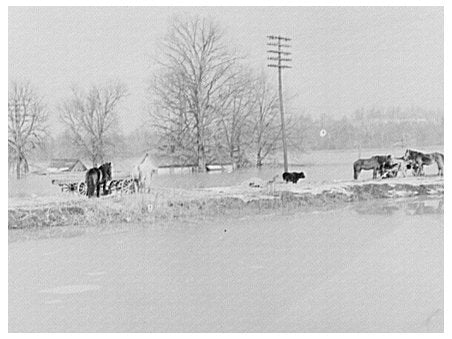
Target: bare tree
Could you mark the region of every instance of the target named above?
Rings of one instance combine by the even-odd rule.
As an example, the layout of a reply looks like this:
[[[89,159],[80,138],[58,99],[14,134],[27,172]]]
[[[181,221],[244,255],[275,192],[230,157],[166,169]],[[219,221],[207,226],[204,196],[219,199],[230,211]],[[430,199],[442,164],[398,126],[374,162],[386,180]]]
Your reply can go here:
[[[179,76],[170,72],[158,75],[155,81],[153,88],[153,93],[157,95],[157,99],[154,103],[151,110],[152,127],[155,127],[160,138],[159,145],[160,150],[174,155],[178,157],[182,163],[195,163],[198,155],[196,146],[195,121],[194,116],[188,112],[188,107],[183,90],[184,85]]]
[[[47,113],[41,99],[34,91],[28,83],[22,84],[16,83],[12,83],[9,88],[8,109],[8,147],[10,162],[14,164],[16,168],[17,179],[21,179],[22,173],[26,174],[29,171],[28,158],[32,150],[41,145],[46,135],[46,127]]]
[[[250,145],[252,141],[249,137],[252,133],[253,129],[253,117],[252,115],[256,105],[256,98],[254,94],[254,83],[250,74],[242,70],[238,70],[236,77],[232,79],[224,86],[221,96],[223,100],[221,102],[221,107],[218,111],[218,121],[215,125],[217,128],[218,133],[214,133],[216,137],[222,140],[221,145],[225,145],[230,158],[235,168],[240,167],[245,161],[244,155],[245,149]]]
[[[73,141],[82,152],[86,156],[92,161],[93,166],[104,161],[104,158],[113,144],[112,139],[117,118],[118,103],[127,95],[127,90],[123,84],[119,83],[115,83],[102,87],[93,86],[87,93],[76,88],[72,88],[72,97],[63,103],[61,118],[64,124],[68,127]]]
[[[276,93],[269,88],[268,82],[263,75],[256,83],[254,92],[256,103],[254,113],[255,116],[254,121],[253,140],[256,157],[256,166],[261,167],[265,158],[270,154],[274,152],[281,146],[280,142],[281,136],[281,127],[279,118],[278,97]]]
[[[205,19],[195,18],[185,22],[176,20],[163,42],[163,54],[160,63],[161,71],[154,79],[151,88],[156,100],[151,113],[155,125],[164,139],[172,143],[169,147],[180,148],[179,153],[186,157],[192,157],[200,171],[205,171],[207,159],[207,151],[213,132],[211,128],[215,118],[216,109],[222,106],[220,94],[225,85],[235,75],[231,72],[236,60],[222,43],[223,37],[218,27],[213,23]]]

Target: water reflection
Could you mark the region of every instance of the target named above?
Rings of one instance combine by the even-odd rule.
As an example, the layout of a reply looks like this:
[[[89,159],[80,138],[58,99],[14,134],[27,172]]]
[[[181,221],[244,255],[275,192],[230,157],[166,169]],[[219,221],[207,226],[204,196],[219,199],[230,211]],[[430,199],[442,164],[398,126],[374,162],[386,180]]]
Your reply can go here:
[[[406,208],[407,214],[413,215],[432,214],[443,214],[444,212],[444,199],[440,199],[442,200],[434,201],[425,201],[413,203],[408,203]]]
[[[412,200],[390,200],[374,201],[367,203],[357,205],[353,208],[358,214],[367,215],[393,215],[396,213],[402,213],[406,215],[419,215],[440,214],[444,214],[444,198],[430,198],[432,199]]]

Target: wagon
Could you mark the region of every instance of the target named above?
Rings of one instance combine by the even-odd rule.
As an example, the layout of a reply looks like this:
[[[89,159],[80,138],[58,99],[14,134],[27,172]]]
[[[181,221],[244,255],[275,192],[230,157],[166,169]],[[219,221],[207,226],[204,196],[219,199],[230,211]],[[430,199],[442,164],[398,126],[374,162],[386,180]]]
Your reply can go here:
[[[138,181],[130,176],[124,176],[107,181],[106,188],[106,195],[114,194],[118,192],[125,194],[130,194],[138,192]],[[51,179],[52,184],[59,186],[62,192],[72,192],[81,195],[87,195],[87,187],[84,178],[78,178],[74,176],[70,177],[66,177],[62,177]],[[102,187],[101,188],[101,194],[103,194]]]

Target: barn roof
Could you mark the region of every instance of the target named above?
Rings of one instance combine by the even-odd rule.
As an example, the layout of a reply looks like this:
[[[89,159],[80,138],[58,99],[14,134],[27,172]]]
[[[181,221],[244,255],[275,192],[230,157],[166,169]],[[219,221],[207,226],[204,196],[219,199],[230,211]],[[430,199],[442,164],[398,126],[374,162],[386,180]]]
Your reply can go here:
[[[49,168],[62,169],[66,169],[70,172],[79,162],[85,170],[87,169],[85,165],[78,159],[52,159],[50,163]]]

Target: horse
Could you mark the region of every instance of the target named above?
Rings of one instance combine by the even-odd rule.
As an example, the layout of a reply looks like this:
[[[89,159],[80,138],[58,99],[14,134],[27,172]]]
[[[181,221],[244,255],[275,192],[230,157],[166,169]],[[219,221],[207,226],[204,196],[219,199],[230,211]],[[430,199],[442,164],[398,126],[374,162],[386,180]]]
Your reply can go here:
[[[399,169],[403,176],[404,177],[408,176],[407,175],[407,170],[412,170],[414,174],[417,170],[417,165],[411,160],[405,160],[404,157],[396,157],[394,160],[395,163],[399,163],[400,164],[400,168]]]
[[[140,162],[134,169],[132,173],[133,179],[137,180],[138,184],[138,190],[144,192],[150,192],[150,182],[152,177],[154,173],[157,173],[158,167],[151,158],[147,152],[143,158]]]
[[[383,167],[383,174],[381,175],[382,179],[393,178],[397,177],[398,174],[401,169],[402,166],[400,162],[395,162],[391,164],[390,163],[386,163]],[[404,177],[406,176],[404,173]]]
[[[443,177],[444,173],[444,154],[437,152],[429,153],[425,153],[409,149],[407,149],[403,158],[404,160],[409,161],[413,161],[415,169],[414,173],[420,176],[425,175],[423,167],[425,165],[430,165],[436,162],[438,169],[438,175]]]
[[[414,170],[414,166],[411,160],[404,160],[403,157],[396,157],[394,158],[393,158],[391,163],[386,163],[383,168],[383,172],[382,178],[392,178],[397,176],[399,172],[405,177],[407,176],[407,170],[412,169]]]
[[[107,162],[109,163],[105,163],[98,168],[95,167],[90,169],[86,172],[85,178],[85,182],[87,186],[87,196],[91,198],[94,194],[95,190],[97,190],[96,195],[98,198],[100,194],[100,186],[103,185],[103,194],[106,195],[106,185],[107,181],[111,180],[111,162]]]
[[[354,179],[357,180],[360,172],[363,170],[373,170],[373,179],[376,179],[378,172],[382,177],[384,170],[384,165],[392,165],[392,155],[377,155],[367,159],[359,159],[353,163],[354,175]]]

